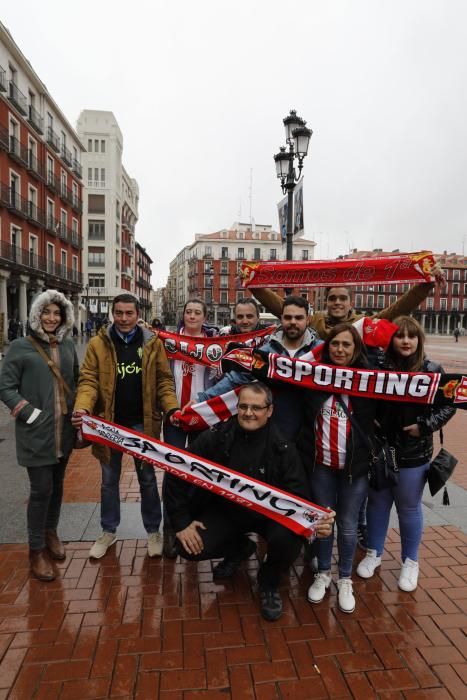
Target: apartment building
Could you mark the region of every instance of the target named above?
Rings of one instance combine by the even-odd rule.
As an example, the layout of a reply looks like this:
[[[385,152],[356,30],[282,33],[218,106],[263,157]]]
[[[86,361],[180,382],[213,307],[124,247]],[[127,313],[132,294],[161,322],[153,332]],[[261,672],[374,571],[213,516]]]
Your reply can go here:
[[[122,163],[123,145],[123,135],[112,111],[82,110],[77,123],[77,130],[87,150],[83,157],[84,191],[83,233],[84,242],[83,259],[84,288],[85,292],[84,301],[92,318],[107,316],[110,312],[110,302],[116,295],[127,291],[138,294],[135,283],[137,261],[135,255],[135,229],[138,218],[139,189],[136,180],[127,173]]]
[[[135,286],[135,294],[139,297],[141,305],[141,309],[140,313],[141,317],[148,321],[152,320],[151,313],[152,315],[151,278],[151,268],[152,260],[143,246],[136,242],[135,245],[135,268],[134,272]]]
[[[264,260],[285,260],[285,246],[282,245],[279,233],[273,230],[271,225],[257,225],[252,228],[250,224],[235,222],[230,229],[225,229],[209,234],[196,234],[194,242],[181,250],[170,264],[170,272],[168,280],[165,311],[166,323],[173,324],[180,318],[183,306],[187,299],[199,296],[208,304],[208,320],[218,325],[227,325],[232,315],[237,298],[251,295],[239,285],[238,272],[243,261]],[[293,256],[295,260],[311,260],[314,256],[315,242],[304,239],[295,239],[293,245]],[[306,298],[313,304],[314,292],[308,289],[294,290]],[[279,293],[285,292],[280,288]]]
[[[7,319],[14,318],[25,324],[32,298],[45,288],[55,288],[64,293],[73,301],[77,323],[80,319],[79,301],[82,284],[82,158],[84,147],[79,137],[5,26],[0,22],[0,325],[3,340],[7,339]]]

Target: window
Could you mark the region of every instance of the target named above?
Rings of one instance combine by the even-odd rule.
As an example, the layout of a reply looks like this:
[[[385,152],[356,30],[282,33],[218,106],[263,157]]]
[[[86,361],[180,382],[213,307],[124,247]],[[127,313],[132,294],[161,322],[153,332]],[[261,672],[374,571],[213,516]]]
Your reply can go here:
[[[463,310],[466,311],[467,309],[467,298],[464,298],[463,301]]]
[[[355,305],[357,309],[361,309],[363,304],[363,295],[361,294],[356,294],[355,297]]]
[[[98,221],[88,220],[88,236],[89,240],[105,240],[105,221]]]
[[[213,299],[212,295],[212,291],[211,289],[207,289],[205,290],[204,299],[206,304],[208,305],[212,304]]]
[[[105,172],[105,168],[101,168],[101,183],[105,183],[106,177]]]
[[[88,152],[92,152],[93,148],[92,150],[92,139],[88,139],[88,146],[87,148]]]
[[[61,133],[61,143],[62,149],[65,149],[66,147],[66,135],[62,130]]]
[[[47,243],[47,272],[53,274],[54,270],[55,249],[53,244],[49,243]]]
[[[212,266],[210,262],[208,261],[207,260],[204,264],[204,273],[210,273],[212,270]]]
[[[101,273],[89,273],[88,278],[89,282],[88,283],[90,287],[99,287],[101,288],[105,286],[105,275]]]
[[[78,282],[78,257],[74,255],[72,257],[72,278],[74,282]]]
[[[242,260],[243,259],[245,258],[244,248],[242,247],[243,248],[238,248],[237,257],[237,258]]]
[[[261,260],[261,249],[259,248],[254,248],[254,260]]]
[[[65,273],[67,266],[67,253],[65,250],[61,250],[61,260],[62,272],[62,276],[66,276]]]
[[[228,262],[222,261],[221,260],[220,270],[221,274],[225,274],[224,275],[228,274]]]
[[[47,175],[50,182],[50,179],[53,179],[54,173],[54,161],[52,157],[48,156],[47,157]]]
[[[100,140],[96,139],[94,141],[94,150],[96,153],[99,152],[99,141]]]
[[[49,113],[47,111],[47,124],[49,129],[52,130],[53,128],[53,116]]]
[[[433,297],[428,297],[427,299],[426,306],[427,310],[433,310],[434,306],[434,301]]]
[[[220,294],[220,303],[223,304],[227,304],[228,302],[228,292],[226,291],[221,291]]]
[[[53,200],[47,199],[47,228],[51,229],[54,228],[55,209],[55,205]]]
[[[207,256],[211,256],[212,254],[212,250],[211,246],[206,245],[204,249],[204,255]]]
[[[220,280],[220,287],[228,289],[229,284],[228,281],[228,276],[226,275],[221,275]]]
[[[389,303],[390,305],[396,302],[397,300],[397,296],[395,295],[390,295],[389,299]]]
[[[305,261],[306,260],[308,260],[308,255],[309,251],[307,250],[302,250],[301,253],[301,259]]]
[[[62,170],[61,171],[61,190],[62,194],[65,194],[67,189],[67,176],[66,171]]]
[[[221,250],[221,258],[228,258],[228,247],[222,247]]]
[[[61,209],[60,216],[60,231],[62,235],[66,235],[67,225],[67,211],[62,209]]]
[[[20,249],[21,247],[21,236],[22,232],[21,229],[15,226],[11,226],[11,244],[14,249]]]
[[[377,308],[381,309],[384,308],[384,295],[378,295],[377,298]]]
[[[269,258],[271,260],[276,260],[277,258],[277,249],[270,249],[270,253]]]
[[[459,309],[459,298],[457,297],[455,298],[453,298],[451,304],[451,310],[454,311],[458,311]]]
[[[447,299],[445,298],[441,298],[440,301],[440,310],[442,311],[446,311],[447,309]]]
[[[105,214],[105,195],[88,194],[88,212],[91,213]]]
[[[367,307],[372,308],[373,308],[374,304],[374,295],[372,294],[368,294],[367,297]]]
[[[105,140],[101,140],[101,152],[104,153],[105,153],[106,149],[105,146],[105,142],[106,144]]]
[[[452,295],[458,296],[459,294],[459,288],[460,286],[458,282],[453,282],[452,285]]]
[[[74,239],[77,240],[78,234],[78,220],[74,218],[72,220],[72,231]]]
[[[105,266],[105,250],[103,247],[89,246],[88,251],[88,266]]]
[[[453,271],[453,275],[452,279],[455,281],[459,281],[460,277],[460,270],[458,269],[454,269]]]

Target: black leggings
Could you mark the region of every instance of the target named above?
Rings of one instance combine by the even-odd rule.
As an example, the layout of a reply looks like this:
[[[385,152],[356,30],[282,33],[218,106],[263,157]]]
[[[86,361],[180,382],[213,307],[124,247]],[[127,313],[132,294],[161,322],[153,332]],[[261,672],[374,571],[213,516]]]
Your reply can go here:
[[[63,483],[67,460],[64,460],[50,466],[28,467],[27,470],[30,482],[30,495],[27,510],[28,541],[31,549],[36,550],[44,548],[45,544],[45,530],[56,530],[59,519],[63,494]]]

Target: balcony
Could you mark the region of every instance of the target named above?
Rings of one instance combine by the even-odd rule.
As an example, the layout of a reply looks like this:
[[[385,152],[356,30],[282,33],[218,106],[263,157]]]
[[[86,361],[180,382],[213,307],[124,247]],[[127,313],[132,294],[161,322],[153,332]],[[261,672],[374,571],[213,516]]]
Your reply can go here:
[[[60,279],[65,280],[82,287],[83,279],[82,273],[74,269],[63,266],[56,263],[52,260],[39,256],[31,250],[24,249],[12,245],[4,241],[0,241],[0,258],[10,264],[10,266],[17,269],[22,268],[28,270],[40,271]],[[51,287],[54,283],[46,280],[46,285]]]
[[[8,151],[10,146],[8,129],[2,125],[0,125],[0,148],[4,150]]]
[[[72,192],[71,197],[71,202],[70,202],[73,209],[75,211],[80,214],[82,213],[82,201],[77,195]]]
[[[75,174],[76,174],[78,178],[82,179],[82,167],[80,163],[75,159],[73,159],[72,169]]]
[[[10,202],[9,190],[9,186],[2,183],[0,183],[0,206],[7,207],[9,206]]]
[[[47,127],[46,139],[48,144],[52,147],[55,152],[59,153],[60,151],[60,138],[53,130],[51,126]]]
[[[59,237],[62,241],[67,242],[71,241],[71,231],[66,224],[61,221],[59,222],[58,235]]]
[[[127,277],[132,278],[133,278],[133,270],[129,267],[124,267],[126,268],[122,268],[121,274]]]
[[[46,231],[56,236],[60,226],[60,222],[53,216],[49,214],[48,214],[46,218]]]
[[[8,96],[10,101],[24,117],[28,114],[28,110],[27,99],[25,95],[21,92],[16,84],[12,79],[8,83]]]
[[[6,92],[7,88],[6,83],[6,73],[4,69],[0,66],[0,92]]]
[[[35,177],[42,180],[44,179],[44,168],[43,164],[39,161],[33,153],[31,149],[29,149],[28,154],[28,164],[27,168],[30,173]]]
[[[61,150],[61,155],[62,159],[67,166],[71,167],[73,162],[73,159],[72,154],[70,150],[65,147],[67,146],[62,145]]]
[[[9,203],[8,208],[17,215],[25,218],[29,218],[29,201],[20,195],[15,189],[10,187],[9,190]]]
[[[98,189],[102,189],[106,188],[106,181],[90,180],[88,180],[88,185],[86,185],[90,188]]]
[[[66,203],[71,204],[72,202],[72,192],[66,185],[63,181],[61,181],[60,188],[60,196],[62,200]]]
[[[9,151],[10,155],[14,160],[22,165],[28,166],[28,148],[24,145],[14,136],[10,136],[10,144]]]
[[[41,209],[36,206],[33,202],[29,201],[28,204],[28,220],[33,223],[39,226],[43,227],[45,224],[45,212]]]
[[[60,178],[56,176],[53,172],[49,170],[47,173],[47,185],[50,190],[56,194],[60,192],[61,185],[60,184]]]
[[[41,135],[43,134],[43,119],[40,114],[33,106],[34,105],[29,105],[29,112],[28,121],[35,130]]]
[[[82,249],[83,245],[82,241],[82,237],[75,231],[71,231],[71,239],[70,241],[72,246],[78,249]]]

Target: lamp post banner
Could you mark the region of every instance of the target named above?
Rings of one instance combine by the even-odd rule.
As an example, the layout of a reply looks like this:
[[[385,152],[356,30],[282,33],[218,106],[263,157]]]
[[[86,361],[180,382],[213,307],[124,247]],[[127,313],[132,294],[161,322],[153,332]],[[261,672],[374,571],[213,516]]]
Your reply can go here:
[[[94,416],[83,415],[82,432],[85,439],[128,454],[135,458],[146,462],[195,485],[221,496],[234,503],[253,510],[274,520],[299,535],[310,538],[314,536],[315,524],[329,513],[328,509],[322,508],[299,497],[230,469],[140,433]]]
[[[304,221],[303,198],[303,182],[304,178],[302,177],[297,184],[294,190],[294,205],[293,210],[294,216],[293,235],[295,239],[304,235]]]
[[[279,230],[281,235],[281,239],[282,243],[285,243],[287,235],[287,229],[288,207],[288,198],[286,195],[277,205],[278,210],[279,226]]]
[[[435,278],[432,271],[436,262],[432,252],[424,251],[415,253],[366,258],[333,260],[246,262],[242,263],[240,274],[243,288],[255,288],[285,286],[291,287],[336,286],[345,286],[375,283],[380,284],[390,284],[398,282],[433,282]]]
[[[213,367],[219,368],[221,359],[231,343],[240,344],[247,346],[257,347],[266,342],[271,334],[275,329],[274,325],[264,329],[243,334],[209,337],[193,337],[159,330],[158,335],[163,341],[168,360],[181,360],[191,364],[201,364]]]
[[[305,389],[358,396],[369,398],[423,404],[450,405],[456,408],[467,409],[467,375],[421,372],[402,372],[344,367],[313,362],[248,348],[235,348],[227,353],[221,362],[222,372],[244,368],[259,380],[270,379],[287,382],[300,386]]]

